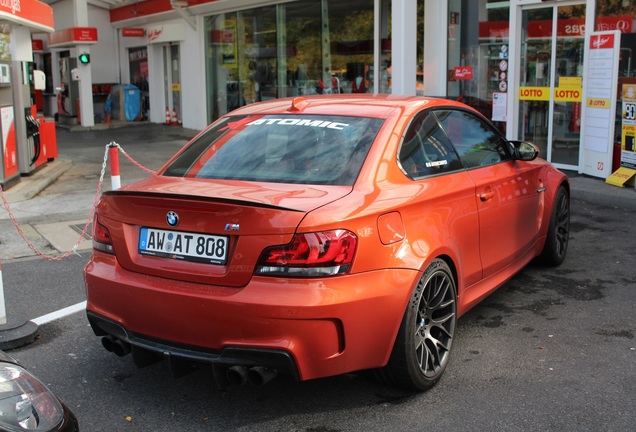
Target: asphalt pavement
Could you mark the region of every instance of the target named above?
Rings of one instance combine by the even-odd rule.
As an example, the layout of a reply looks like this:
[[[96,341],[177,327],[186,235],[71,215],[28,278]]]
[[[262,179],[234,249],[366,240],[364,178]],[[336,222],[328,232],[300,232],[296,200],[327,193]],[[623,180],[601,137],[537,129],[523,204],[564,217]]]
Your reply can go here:
[[[0,261],[38,255],[54,257],[90,249],[90,215],[98,194],[98,187],[102,191],[111,189],[111,182],[109,161],[104,165],[106,146],[114,141],[134,162],[120,152],[121,184],[124,185],[151,175],[141,167],[155,171],[199,131],[173,126],[137,122],[127,123],[123,122],[104,128],[93,128],[57,129],[58,157],[30,175],[21,177],[19,182],[4,192],[5,205],[0,211]],[[572,198],[610,208],[636,211],[636,188],[621,188],[607,184],[604,180],[582,175],[575,172],[567,172],[571,180]],[[100,186],[102,171],[103,181]]]

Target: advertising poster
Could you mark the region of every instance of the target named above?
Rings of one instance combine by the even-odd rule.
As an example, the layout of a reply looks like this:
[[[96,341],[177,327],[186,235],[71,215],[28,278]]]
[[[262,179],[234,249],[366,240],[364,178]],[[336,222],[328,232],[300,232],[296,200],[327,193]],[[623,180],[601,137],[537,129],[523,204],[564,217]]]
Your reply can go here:
[[[622,107],[621,160],[621,166],[636,169],[636,84],[624,84],[622,90],[622,96],[623,102]]]
[[[492,118],[493,121],[506,121],[507,105],[507,93],[497,92],[493,93]]]

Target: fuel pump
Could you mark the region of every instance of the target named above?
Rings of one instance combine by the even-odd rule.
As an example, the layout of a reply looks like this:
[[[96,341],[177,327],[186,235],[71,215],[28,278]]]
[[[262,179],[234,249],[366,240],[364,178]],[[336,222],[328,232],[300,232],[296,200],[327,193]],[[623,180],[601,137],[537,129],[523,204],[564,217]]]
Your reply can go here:
[[[1,138],[0,165],[0,184],[4,190],[8,188],[20,180],[18,167],[15,135],[14,118],[13,98],[11,85],[10,62],[0,62],[0,122]]]
[[[14,62],[12,74],[13,106],[16,113],[15,122],[15,131],[19,170],[22,175],[28,175],[48,162],[47,147],[42,145],[41,135],[40,131],[41,123],[37,118],[37,110],[31,99],[31,85],[30,83],[32,75],[29,70],[29,62]],[[22,113],[18,117],[17,113]]]
[[[30,163],[30,167],[37,163],[42,153],[42,148],[40,138],[40,122],[34,117],[32,108],[25,108],[26,132],[26,137],[30,147],[34,150],[32,156]]]

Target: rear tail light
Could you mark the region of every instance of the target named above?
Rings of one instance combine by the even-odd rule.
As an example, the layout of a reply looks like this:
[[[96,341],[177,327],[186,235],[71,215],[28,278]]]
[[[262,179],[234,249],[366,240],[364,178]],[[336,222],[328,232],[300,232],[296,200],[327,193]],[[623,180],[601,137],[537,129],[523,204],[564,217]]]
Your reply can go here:
[[[348,273],[354,258],[357,244],[357,237],[351,232],[344,230],[327,231],[301,234],[296,234],[289,244],[270,247],[264,250],[259,259],[256,269],[256,274],[276,276],[308,277],[320,277],[344,274]]]
[[[92,235],[93,239],[93,248],[97,250],[112,254],[114,253],[111,237],[109,231],[105,226],[100,223],[97,215],[95,215],[93,222],[93,231]]]

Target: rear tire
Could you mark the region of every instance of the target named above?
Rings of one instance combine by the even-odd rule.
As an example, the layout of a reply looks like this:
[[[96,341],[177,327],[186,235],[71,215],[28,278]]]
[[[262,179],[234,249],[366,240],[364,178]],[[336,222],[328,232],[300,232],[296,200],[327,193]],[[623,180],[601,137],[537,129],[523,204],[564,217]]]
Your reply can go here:
[[[545,244],[542,252],[538,259],[541,264],[548,266],[558,266],[564,261],[566,254],[569,241],[570,221],[570,201],[568,192],[564,186],[560,186],[555,198],[552,210],[551,217]]]
[[[456,286],[450,267],[441,259],[435,259],[424,272],[415,289],[407,306],[388,365],[376,372],[376,376],[384,382],[420,391],[426,390],[434,386],[441,377],[448,363],[456,325]]]

